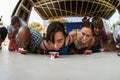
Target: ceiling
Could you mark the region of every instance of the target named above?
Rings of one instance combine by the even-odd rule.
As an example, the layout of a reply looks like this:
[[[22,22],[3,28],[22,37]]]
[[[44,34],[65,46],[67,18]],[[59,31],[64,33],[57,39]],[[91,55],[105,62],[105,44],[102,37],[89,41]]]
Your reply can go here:
[[[108,19],[112,16],[119,5],[119,0],[30,0],[30,2],[35,9],[38,14],[42,17],[42,19],[46,20],[51,18],[62,17],[60,16],[65,17],[77,17],[90,16],[88,17],[96,16],[101,17],[107,19]]]

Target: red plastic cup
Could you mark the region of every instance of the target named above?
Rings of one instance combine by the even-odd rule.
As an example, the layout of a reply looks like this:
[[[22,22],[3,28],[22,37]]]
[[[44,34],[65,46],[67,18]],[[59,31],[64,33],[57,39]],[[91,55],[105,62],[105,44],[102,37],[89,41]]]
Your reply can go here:
[[[27,51],[25,50],[21,50],[20,53],[23,54],[27,54]]]
[[[58,58],[59,56],[59,52],[49,52],[49,56],[54,56],[54,58]]]
[[[104,52],[104,49],[102,48],[99,50],[102,52]]]
[[[85,54],[88,55],[92,54],[92,50],[87,50],[86,49]]]
[[[21,48],[20,49],[19,47],[18,52],[22,54],[27,54],[27,50],[25,50]]]

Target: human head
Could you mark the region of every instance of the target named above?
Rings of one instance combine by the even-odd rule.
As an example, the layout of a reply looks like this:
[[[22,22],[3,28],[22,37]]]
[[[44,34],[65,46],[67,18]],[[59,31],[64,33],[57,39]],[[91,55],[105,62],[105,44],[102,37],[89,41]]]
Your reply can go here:
[[[82,18],[82,22],[88,21],[87,17],[86,16]]]
[[[8,32],[6,28],[2,26],[0,26],[0,47],[3,41],[4,41],[6,37]]]
[[[14,28],[20,27],[21,22],[20,21],[20,20],[18,16],[13,16],[11,19],[11,26],[12,24]]]
[[[21,46],[26,47],[29,45],[31,39],[31,35],[30,30],[28,27],[21,27],[18,32],[18,39],[21,45]]]
[[[80,27],[80,30],[78,34],[78,38],[80,43],[85,43],[85,44],[90,42],[93,38],[94,33],[93,35],[94,31],[94,27],[92,23],[90,22],[83,22]]]
[[[47,33],[46,40],[49,44],[49,42],[52,43],[55,50],[58,50],[64,45],[66,36],[67,36],[67,32],[66,34],[65,29],[62,23],[55,21],[51,23],[50,23],[47,29]]]
[[[92,22],[94,26],[94,32],[96,35],[100,33],[100,32],[104,27],[104,25],[102,19],[99,17],[93,17],[92,20]]]

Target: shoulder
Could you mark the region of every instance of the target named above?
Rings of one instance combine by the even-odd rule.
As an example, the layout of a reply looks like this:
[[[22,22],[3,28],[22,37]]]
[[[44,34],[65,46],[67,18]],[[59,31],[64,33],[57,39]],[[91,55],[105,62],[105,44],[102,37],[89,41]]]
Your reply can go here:
[[[13,32],[11,31],[15,28],[11,25],[8,25],[7,27],[8,33]]]
[[[73,30],[69,32],[70,38],[73,37],[74,38],[77,34],[77,30]]]
[[[77,34],[77,30],[73,30],[69,32],[69,37],[68,35],[69,38],[67,39],[70,39],[69,45],[70,44],[75,41],[73,40],[75,39]]]
[[[2,25],[0,25],[0,30],[6,29],[6,27]]]
[[[13,28],[13,26],[12,25],[8,25],[7,28]]]
[[[42,36],[38,31],[34,30],[30,30],[30,32],[33,38],[34,37],[42,38]]]
[[[102,29],[100,33],[102,36],[105,35],[107,35],[106,31],[104,30],[106,29]]]
[[[40,41],[40,43],[43,39],[42,36],[38,31],[34,30],[30,30],[31,34],[31,38],[34,40],[36,40],[36,39]]]
[[[5,35],[7,35],[8,31],[7,32],[6,26],[5,28],[2,24],[2,27],[0,24],[0,34]]]
[[[36,35],[42,35],[36,30],[30,29],[31,34]]]

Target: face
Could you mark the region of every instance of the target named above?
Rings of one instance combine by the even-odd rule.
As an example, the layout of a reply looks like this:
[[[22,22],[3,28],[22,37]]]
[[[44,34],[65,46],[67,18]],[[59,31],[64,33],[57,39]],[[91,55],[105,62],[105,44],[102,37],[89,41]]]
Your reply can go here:
[[[90,42],[93,36],[92,33],[91,29],[89,28],[84,27],[84,28],[81,29],[78,33],[78,35],[81,35],[79,36],[77,36],[78,41],[80,44],[84,43],[82,44],[86,44]]]
[[[18,35],[19,41],[21,45],[21,46],[26,47],[29,45],[30,41],[30,37],[26,36],[23,36],[19,35],[19,37]]]
[[[65,37],[63,33],[59,31],[57,32],[56,33],[54,37],[54,43],[51,43],[52,47],[53,45],[54,50],[58,50],[62,47],[63,47],[65,39]]]
[[[97,35],[100,33],[101,29],[99,29],[96,25],[94,28],[94,33]]]
[[[15,29],[16,28],[17,28],[21,25],[17,22],[13,25]]]

